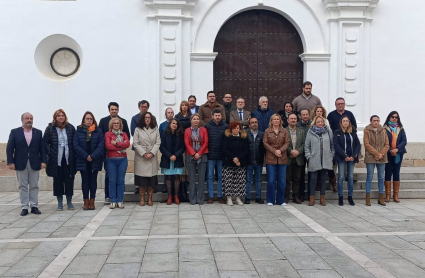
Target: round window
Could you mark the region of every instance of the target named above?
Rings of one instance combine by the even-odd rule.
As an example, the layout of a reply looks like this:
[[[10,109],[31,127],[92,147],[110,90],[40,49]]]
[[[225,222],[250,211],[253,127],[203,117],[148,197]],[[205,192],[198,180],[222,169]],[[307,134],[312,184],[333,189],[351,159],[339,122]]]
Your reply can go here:
[[[52,69],[56,74],[64,77],[68,77],[74,74],[78,71],[80,64],[80,60],[78,54],[70,48],[60,48],[53,53],[50,60],[50,64]]]

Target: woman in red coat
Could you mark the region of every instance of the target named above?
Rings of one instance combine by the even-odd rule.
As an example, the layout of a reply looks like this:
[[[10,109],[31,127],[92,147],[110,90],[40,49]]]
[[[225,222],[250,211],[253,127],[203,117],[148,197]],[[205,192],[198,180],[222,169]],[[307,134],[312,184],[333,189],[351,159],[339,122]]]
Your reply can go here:
[[[126,133],[122,131],[123,125],[120,118],[112,118],[109,123],[109,131],[105,135],[105,146],[107,150],[107,158],[108,162],[107,165],[108,169],[107,170],[109,177],[109,188],[111,203],[110,208],[114,209],[115,207],[124,208],[123,202],[124,188],[124,181],[128,163],[126,150],[130,145],[129,139]]]

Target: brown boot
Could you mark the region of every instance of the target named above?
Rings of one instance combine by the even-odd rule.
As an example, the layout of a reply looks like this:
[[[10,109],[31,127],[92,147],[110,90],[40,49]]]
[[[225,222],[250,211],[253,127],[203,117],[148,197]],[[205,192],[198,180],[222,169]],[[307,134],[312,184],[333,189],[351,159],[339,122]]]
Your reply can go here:
[[[139,187],[140,202],[139,203],[140,206],[145,206],[145,199],[146,187],[142,186],[144,187]]]
[[[84,210],[89,210],[89,199],[84,199],[83,211]]]
[[[301,204],[302,203],[298,197],[295,197],[293,200],[294,203],[297,204]]]
[[[314,195],[310,195],[309,204],[307,205],[312,206],[316,205],[315,204],[315,196]]]
[[[95,210],[95,199],[90,199],[89,202],[89,210]]]
[[[384,181],[385,189],[386,196],[385,201],[386,202],[390,202],[391,194],[391,181]]]
[[[385,202],[384,201],[384,194],[379,193],[381,194],[379,194],[378,203],[379,205],[386,206]]]
[[[148,206],[153,206],[152,198],[153,192],[153,187],[148,187],[147,192],[148,190]]]
[[[322,206],[326,206],[325,195],[321,195],[320,198],[320,205]]]
[[[399,203],[400,201],[398,196],[399,194],[400,185],[400,181],[393,181],[393,189],[394,193],[393,198],[394,202]],[[391,185],[390,186],[391,188]]]
[[[330,178],[330,182],[332,186],[333,192],[337,192],[338,191],[337,186],[336,180],[336,176],[334,176],[331,180]]]
[[[366,204],[367,206],[371,206],[370,195],[371,194],[366,194]]]

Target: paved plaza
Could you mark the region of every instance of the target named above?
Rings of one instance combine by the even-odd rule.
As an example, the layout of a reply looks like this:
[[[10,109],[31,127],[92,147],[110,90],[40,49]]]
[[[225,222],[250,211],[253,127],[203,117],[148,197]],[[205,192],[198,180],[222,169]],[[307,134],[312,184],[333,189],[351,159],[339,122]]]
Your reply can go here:
[[[141,207],[135,203],[125,203],[125,208],[112,210],[98,201],[95,211],[82,211],[80,194],[75,195],[76,211],[56,211],[56,201],[51,191],[41,191],[39,208],[43,214],[21,217],[18,193],[0,193],[0,273],[2,277],[178,277],[327,277],[425,277],[425,200],[403,200],[398,204],[391,202],[385,207],[378,206],[375,199],[371,207],[364,206],[364,200],[356,200],[356,206],[338,206],[336,201],[329,201],[326,207],[290,204],[285,207],[254,204],[230,207],[216,203],[199,206],[186,203],[168,206],[164,203],[154,203],[153,207]]]

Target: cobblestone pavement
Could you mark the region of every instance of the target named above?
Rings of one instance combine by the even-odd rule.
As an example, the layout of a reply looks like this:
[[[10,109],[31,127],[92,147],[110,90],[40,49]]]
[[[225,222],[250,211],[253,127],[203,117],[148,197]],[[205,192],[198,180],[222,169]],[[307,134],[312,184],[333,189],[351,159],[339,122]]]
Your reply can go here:
[[[134,203],[125,203],[125,208],[112,210],[98,201],[95,211],[83,211],[79,193],[74,197],[76,210],[55,211],[56,201],[51,192],[40,192],[40,215],[19,216],[20,210],[18,193],[0,193],[0,276],[5,277],[180,277],[383,277],[425,277],[425,200],[403,200],[398,204],[391,202],[385,207],[378,206],[376,201],[369,207],[365,206],[363,200],[354,200],[358,203],[353,208],[347,204],[341,207],[331,200],[325,207],[290,204],[285,207],[254,204],[230,207],[216,203],[211,205],[193,206],[185,203],[178,206],[155,203],[153,207],[141,207]]]

